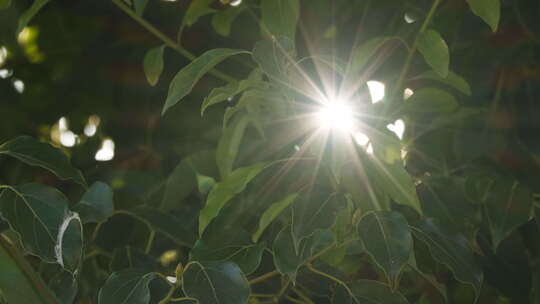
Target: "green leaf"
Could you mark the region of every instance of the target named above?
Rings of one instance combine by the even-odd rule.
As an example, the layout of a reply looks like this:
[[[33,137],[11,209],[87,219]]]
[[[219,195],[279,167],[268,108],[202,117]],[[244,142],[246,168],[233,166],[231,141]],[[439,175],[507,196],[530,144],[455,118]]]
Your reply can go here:
[[[8,303],[27,304],[57,304],[57,301],[47,288],[39,276],[32,268],[22,253],[17,250],[7,239],[2,236],[0,240],[0,268],[3,272],[0,276],[0,293]]]
[[[73,304],[77,295],[78,291],[78,276],[74,276],[72,273],[65,271],[61,271],[49,279],[48,285],[49,289],[55,294],[56,298],[60,304]]]
[[[287,196],[283,199],[279,201],[272,204],[263,214],[260,219],[257,231],[253,233],[252,238],[253,242],[257,242],[265,230],[279,214],[295,201],[298,196],[298,192]]]
[[[241,50],[218,48],[206,52],[179,71],[173,79],[170,85],[167,98],[162,112],[162,116],[171,107],[173,106],[190,93],[196,83],[201,78],[210,70],[225,59],[231,56],[240,54],[249,53],[249,52]]]
[[[233,263],[222,263],[210,262],[206,263],[194,262],[190,262],[186,267],[182,275],[183,281],[183,290],[187,297],[196,299],[201,304],[240,304],[247,303],[250,293],[250,286],[245,276],[237,265]]]
[[[261,81],[261,74],[259,70],[255,70],[248,78],[239,82],[233,81],[222,87],[217,88],[213,89],[210,93],[205,99],[201,107],[201,115],[203,115],[205,110],[210,106],[227,100],[229,98],[241,93],[246,90],[253,87],[264,87],[265,83]]]
[[[463,236],[444,230],[437,226],[433,219],[426,219],[416,225],[411,227],[414,236],[423,242],[428,246],[432,256],[441,263],[446,265],[453,272],[456,279],[463,283],[470,284],[474,287],[477,298],[480,291],[483,279],[482,271],[478,266],[475,261],[474,255],[472,251],[468,246],[466,239]]]
[[[289,66],[295,64],[295,59],[296,55],[294,42],[286,37],[278,37],[271,40],[263,40],[256,43],[252,52],[253,59],[272,80],[283,83],[286,82]]]
[[[109,265],[109,269],[113,272],[120,271],[125,269],[130,268],[152,272],[152,271],[161,268],[156,258],[145,253],[139,248],[127,246],[120,248],[116,248],[113,253]]]
[[[162,211],[166,212],[171,210],[177,208],[182,201],[197,188],[197,177],[195,172],[190,164],[185,160],[180,162],[169,176],[165,187],[165,191],[160,208]]]
[[[393,39],[390,37],[375,37],[358,46],[353,50],[350,63],[347,73],[348,75],[353,74],[353,75],[362,71],[365,67],[368,62],[372,62],[372,58],[383,45],[387,42]]]
[[[220,10],[213,15],[212,22],[212,26],[215,31],[220,35],[226,37],[230,35],[231,27],[232,24],[236,19],[244,10],[246,6],[242,4],[235,7],[230,7],[224,10]]]
[[[429,29],[420,34],[418,41],[418,50],[423,56],[425,60],[433,69],[437,73],[443,78],[447,77],[448,73],[449,59],[449,51],[448,47],[446,43],[439,33],[433,30]]]
[[[95,182],[86,192],[78,203],[73,208],[74,211],[78,212],[83,223],[98,223],[104,221],[112,216],[114,207],[113,202],[113,191],[108,185],[102,182]]]
[[[202,262],[213,261],[227,262],[227,261],[236,263],[240,268],[244,274],[248,275],[255,271],[259,266],[264,248],[264,244],[254,245],[250,239],[250,235],[244,228],[241,221],[237,221],[233,208],[225,208],[207,227],[202,236],[196,243],[190,252],[191,260]]]
[[[311,191],[313,192],[301,194],[292,208],[292,236],[295,249],[298,253],[300,241],[310,236],[318,230],[323,230],[331,228],[334,224],[336,220],[338,212],[347,206],[345,196],[335,193],[328,195],[328,192],[322,191]]]
[[[456,111],[459,105],[453,95],[443,90],[432,88],[423,88],[415,92],[410,98],[405,101],[405,113],[450,113]]]
[[[190,26],[197,22],[200,17],[210,14],[215,12],[215,10],[209,7],[215,0],[192,0],[187,10],[183,20],[183,23]]]
[[[293,238],[291,230],[291,226],[285,226],[276,237],[273,244],[274,259],[274,263],[278,271],[283,274],[288,276],[295,283],[297,274],[299,268],[311,258],[323,250],[335,244],[335,240],[333,234],[327,230],[318,230],[309,237],[301,240],[297,250],[295,250]]]
[[[29,8],[20,15],[18,22],[18,26],[16,32],[17,35],[23,30],[34,17],[49,1],[50,0],[35,0],[31,6],[30,8]]]
[[[4,218],[8,220],[12,229],[20,235],[22,243],[25,249],[32,254],[38,256],[48,263],[58,262],[62,264],[63,257],[57,253],[57,249],[59,237],[64,231],[60,230],[65,218],[69,218],[68,202],[64,195],[57,190],[48,186],[37,184],[26,184],[16,187],[7,189],[0,194],[0,210]]]
[[[83,229],[81,220],[77,213],[71,213],[66,216],[59,229],[57,244],[55,248],[58,262],[62,267],[72,273],[76,273],[82,265],[83,249]],[[60,255],[62,258],[58,259]]]
[[[348,283],[348,286],[352,292],[355,303],[360,304],[364,303],[391,304],[407,304],[409,303],[405,297],[401,293],[394,291],[388,286],[378,281],[368,280],[359,280]]]
[[[135,11],[137,15],[142,16],[147,6],[148,2],[148,0],[133,0],[133,4]]]
[[[269,165],[266,163],[258,163],[248,167],[243,167],[235,170],[222,181],[216,184],[211,191],[208,196],[205,207],[201,210],[199,218],[199,235],[202,235],[205,229],[213,218],[215,218],[228,201],[236,195],[244,190],[248,183],[264,169]]]
[[[353,300],[352,296],[344,286],[340,284],[339,283],[336,287],[332,296],[331,303],[334,304],[353,304]]]
[[[121,303],[140,304],[148,304],[150,301],[150,293],[149,284],[156,276],[156,274],[144,272],[139,270],[129,269],[113,273],[107,280],[104,286],[100,289],[98,297],[98,304],[117,304]]]
[[[363,216],[357,226],[357,230],[366,250],[377,264],[386,274],[393,289],[397,289],[398,280],[400,273],[409,260],[413,249],[412,236],[406,219],[400,213],[392,211],[374,211],[368,213]]]
[[[145,75],[147,80],[151,86],[155,86],[159,80],[160,76],[162,73],[164,65],[163,56],[166,45],[161,46],[157,47],[151,49],[145,54],[143,62],[143,67]]]
[[[134,209],[117,211],[119,213],[123,213],[131,216],[147,224],[149,228],[163,235],[180,246],[191,248],[196,240],[196,235],[187,227],[185,227],[184,222],[169,214],[160,212],[154,208],[143,206],[141,206]]]
[[[376,184],[396,202],[396,203],[409,206],[416,210],[419,214],[423,214],[419,200],[416,191],[416,187],[411,177],[401,163],[388,164],[367,158],[365,159],[369,161],[364,161],[365,170],[366,170],[368,178],[372,180],[371,184]]]
[[[224,178],[228,176],[231,172],[239,149],[240,144],[244,136],[244,134],[250,120],[248,116],[242,116],[226,127],[223,131],[223,133],[219,141],[216,153],[216,162],[220,171],[220,175]]]
[[[534,200],[533,195],[529,188],[516,181],[508,180],[504,178],[498,178],[491,183],[484,195],[485,211],[489,221],[492,239],[494,248],[497,249],[501,241],[505,239],[512,231],[521,225],[526,223],[530,218]]]
[[[470,86],[466,80],[462,77],[451,71],[449,71],[447,77],[442,77],[434,71],[428,71],[414,78],[415,79],[428,79],[437,81],[445,84],[449,86],[453,87],[462,93],[470,96],[472,94]]]
[[[476,222],[477,211],[475,207],[467,202],[466,198],[458,186],[456,180],[450,177],[433,175],[429,177],[424,178],[418,189],[418,193],[422,206],[423,210],[427,216],[436,218],[442,225],[459,231],[468,236],[472,236]]]
[[[496,32],[497,30],[500,18],[501,8],[500,0],[467,0],[468,3],[473,13],[482,19],[486,23],[490,26],[493,32]]]
[[[294,41],[295,39],[296,30],[300,12],[300,5],[299,0],[261,0],[261,6],[262,22],[263,32],[275,37],[284,36]]]
[[[11,0],[0,0],[0,9],[5,9],[9,7],[10,7],[11,3]]]
[[[374,179],[370,180],[367,176],[364,168],[359,163],[345,164],[341,171],[340,183],[344,188],[352,197],[353,201],[357,204],[362,212],[367,212],[373,210],[390,210],[390,199],[380,184],[376,184]]]
[[[72,167],[66,155],[60,150],[51,146],[50,144],[40,142],[29,136],[21,136],[0,145],[0,153],[14,157],[27,164],[33,166],[38,166],[46,169],[52,172],[60,178],[64,180],[69,179],[73,180],[81,185],[86,186],[85,179],[80,171]]]

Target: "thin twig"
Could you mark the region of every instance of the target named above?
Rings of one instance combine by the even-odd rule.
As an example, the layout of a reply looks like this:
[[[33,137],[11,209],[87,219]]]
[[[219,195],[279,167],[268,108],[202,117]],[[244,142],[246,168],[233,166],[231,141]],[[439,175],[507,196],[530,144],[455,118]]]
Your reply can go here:
[[[260,276],[260,277],[255,278],[249,281],[249,284],[255,284],[261,282],[262,282],[273,277],[280,274],[279,273],[278,271],[273,271],[271,272],[270,272]]]

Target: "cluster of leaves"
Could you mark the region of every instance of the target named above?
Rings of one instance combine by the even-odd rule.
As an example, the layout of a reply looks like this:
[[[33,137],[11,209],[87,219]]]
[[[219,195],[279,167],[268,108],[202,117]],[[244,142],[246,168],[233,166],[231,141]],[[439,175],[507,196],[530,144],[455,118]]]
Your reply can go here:
[[[0,290],[7,303],[147,303],[194,302],[203,304],[234,303],[427,303],[491,301],[506,301],[501,295],[522,301],[538,301],[540,290],[534,285],[519,295],[508,293],[494,280],[485,285],[483,277],[495,272],[492,266],[514,233],[536,236],[534,192],[529,186],[489,162],[489,155],[504,139],[504,135],[478,126],[486,121],[487,109],[462,102],[473,92],[465,79],[451,70],[449,46],[434,24],[442,0],[434,0],[412,35],[375,36],[355,46],[348,61],[317,54],[300,59],[296,36],[302,3],[298,0],[271,0],[249,1],[217,11],[212,0],[192,0],[185,14],[181,27],[193,26],[203,16],[212,14],[212,24],[219,35],[229,35],[232,22],[245,10],[259,9],[262,40],[255,43],[252,50],[218,48],[207,51],[182,68],[171,81],[161,114],[166,115],[192,92],[198,81],[209,73],[227,82],[223,87],[214,88],[202,102],[201,115],[223,103],[228,103],[223,116],[223,131],[215,151],[197,153],[181,160],[165,181],[144,195],[144,204],[134,207],[113,205],[113,190],[106,183],[96,182],[89,187],[81,172],[73,167],[60,149],[26,136],[18,137],[0,145],[0,154],[50,171],[61,179],[74,181],[84,189],[74,206],[57,188],[37,183],[0,186],[0,213],[5,223],[0,242]],[[318,138],[317,128],[305,118],[320,106],[313,93],[315,80],[304,63],[323,64],[349,94],[362,132],[368,135],[372,152],[337,131]],[[391,46],[405,49],[404,65],[387,76],[387,96],[377,104],[365,98],[367,87],[356,85]],[[164,52],[169,47],[190,58],[191,54],[169,39],[146,53],[143,64],[148,83],[156,86],[165,67]],[[501,10],[499,0],[468,0],[471,10],[496,32]],[[253,68],[240,81],[215,69],[221,62],[240,55]],[[145,27],[155,30],[142,19],[148,1],[112,1]],[[48,2],[38,0],[20,17],[19,30]],[[402,140],[388,130],[387,124],[403,119],[408,127]],[[448,142],[449,137],[471,149],[455,151]],[[422,68],[418,76],[409,77],[413,64]],[[408,99],[401,93],[410,85],[415,93]],[[530,254],[531,268],[539,252],[522,249]],[[9,1],[0,1],[0,7],[9,5]],[[130,230],[139,232],[134,239]]]

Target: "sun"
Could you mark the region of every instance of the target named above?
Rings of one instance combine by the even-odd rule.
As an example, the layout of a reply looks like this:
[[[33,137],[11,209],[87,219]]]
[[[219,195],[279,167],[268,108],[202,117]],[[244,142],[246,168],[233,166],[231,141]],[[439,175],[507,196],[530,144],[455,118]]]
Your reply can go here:
[[[346,133],[352,133],[354,128],[354,120],[353,111],[352,107],[345,102],[338,99],[330,100],[322,105],[322,107],[317,111],[316,115],[321,128],[329,129],[338,131]]]

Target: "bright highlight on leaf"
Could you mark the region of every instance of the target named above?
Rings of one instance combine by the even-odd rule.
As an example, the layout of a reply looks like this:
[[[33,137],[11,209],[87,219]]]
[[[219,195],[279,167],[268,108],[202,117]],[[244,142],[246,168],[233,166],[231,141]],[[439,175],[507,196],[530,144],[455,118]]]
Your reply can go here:
[[[370,94],[372,102],[372,103],[376,103],[384,99],[385,95],[385,86],[383,83],[376,81],[368,81],[367,84]]]

